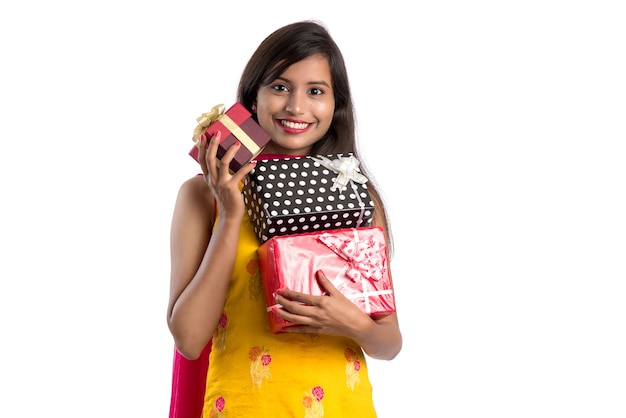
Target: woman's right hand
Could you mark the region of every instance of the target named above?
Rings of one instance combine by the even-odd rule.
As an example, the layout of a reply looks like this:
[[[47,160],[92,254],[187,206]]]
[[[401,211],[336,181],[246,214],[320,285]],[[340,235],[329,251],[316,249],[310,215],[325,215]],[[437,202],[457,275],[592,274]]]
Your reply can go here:
[[[234,173],[229,170],[230,163],[241,146],[241,142],[237,142],[230,147],[219,161],[218,165],[217,151],[220,143],[221,133],[220,130],[210,138],[207,146],[207,138],[205,133],[201,135],[198,154],[198,158],[205,180],[217,202],[219,209],[220,217],[231,217],[241,219],[245,211],[245,207],[239,184],[244,178],[255,166],[254,162],[247,164]]]

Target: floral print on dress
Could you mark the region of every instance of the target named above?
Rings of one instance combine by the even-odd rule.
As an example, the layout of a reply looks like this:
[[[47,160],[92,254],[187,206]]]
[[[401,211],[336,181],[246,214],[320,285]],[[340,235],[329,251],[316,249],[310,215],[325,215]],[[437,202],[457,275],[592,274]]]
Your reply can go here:
[[[252,384],[256,386],[260,389],[264,380],[269,378],[271,375],[269,366],[272,360],[271,355],[264,349],[258,346],[254,346],[249,350],[250,368],[250,375],[252,380]]]
[[[324,410],[323,406],[321,402],[324,396],[324,391],[321,386],[317,386],[312,388],[310,392],[305,393],[302,401],[305,408],[306,408],[304,418],[320,418],[324,417]]]
[[[347,347],[344,353],[346,361],[347,361],[345,369],[346,375],[346,384],[353,392],[355,385],[360,384],[360,375],[361,363],[359,359],[359,356],[356,351],[349,347]]]
[[[209,418],[223,418],[224,416],[223,411],[225,407],[225,399],[221,396],[216,399],[216,400],[214,404],[211,408],[209,415]]]
[[[259,300],[263,295],[263,287],[261,279],[258,259],[251,259],[246,266],[246,269],[250,276],[248,284],[248,289],[250,294],[250,298],[255,300]]]
[[[226,328],[228,320],[226,314],[222,313],[219,320],[218,325],[213,337],[213,346],[217,352],[223,352],[225,348]]]

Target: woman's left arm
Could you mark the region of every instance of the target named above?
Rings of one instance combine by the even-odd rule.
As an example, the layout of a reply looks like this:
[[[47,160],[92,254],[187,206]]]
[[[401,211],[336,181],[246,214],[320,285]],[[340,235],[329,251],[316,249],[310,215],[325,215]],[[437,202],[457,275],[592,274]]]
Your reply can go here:
[[[321,289],[325,290],[325,296],[316,296],[285,289],[278,289],[276,299],[277,303],[283,308],[275,308],[274,312],[284,320],[297,324],[284,328],[285,332],[313,333],[348,337],[354,340],[371,358],[391,360],[396,357],[402,347],[402,339],[396,312],[376,320],[373,319],[337,290],[321,271],[317,271],[317,279]]]
[[[391,360],[397,356],[401,349],[402,345],[402,338],[398,322],[397,315],[395,312],[375,321],[358,334],[355,340],[371,358],[386,360]]]

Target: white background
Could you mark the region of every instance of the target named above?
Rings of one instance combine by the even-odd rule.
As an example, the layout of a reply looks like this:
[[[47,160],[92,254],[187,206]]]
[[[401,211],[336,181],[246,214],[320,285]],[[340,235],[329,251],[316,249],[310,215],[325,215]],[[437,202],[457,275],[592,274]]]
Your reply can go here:
[[[626,17],[615,1],[509,1],[357,2],[345,7],[337,1],[297,2],[261,1],[60,1],[5,1],[0,8],[0,198],[0,335],[0,415],[4,417],[168,417],[173,344],[165,323],[169,276],[169,226],[178,185],[198,171],[188,152],[196,116],[218,103],[232,104],[242,67],[261,40],[278,26],[308,17],[323,20],[344,52],[351,78],[362,148],[389,205],[397,247],[392,263],[400,319],[405,341],[402,353],[393,362],[369,361],[380,417],[626,417],[625,265],[626,245],[625,199]]]

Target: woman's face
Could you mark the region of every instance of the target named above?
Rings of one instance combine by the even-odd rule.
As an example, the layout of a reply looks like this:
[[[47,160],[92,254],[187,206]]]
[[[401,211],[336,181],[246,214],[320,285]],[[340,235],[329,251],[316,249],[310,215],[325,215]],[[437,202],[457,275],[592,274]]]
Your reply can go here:
[[[268,85],[261,86],[258,92],[256,102],[258,122],[271,137],[272,141],[266,146],[264,153],[292,155],[305,155],[309,153],[312,147],[328,130],[332,121],[335,105],[330,68],[328,61],[323,55],[317,54],[304,59],[292,65],[275,80]]]

